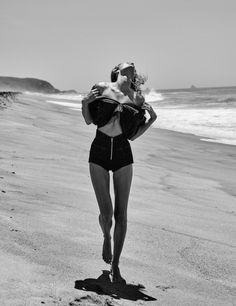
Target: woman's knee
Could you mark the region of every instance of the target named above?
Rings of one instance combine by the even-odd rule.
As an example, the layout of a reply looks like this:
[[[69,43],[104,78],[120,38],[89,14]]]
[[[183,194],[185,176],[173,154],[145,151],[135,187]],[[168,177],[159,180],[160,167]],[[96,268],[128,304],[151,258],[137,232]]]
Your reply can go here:
[[[111,222],[112,221],[113,213],[112,211],[108,211],[100,213],[99,219],[100,218],[102,218],[103,221],[107,223]]]
[[[115,221],[120,223],[125,224],[127,223],[127,212],[122,211],[118,211],[118,210],[114,212],[114,217]]]

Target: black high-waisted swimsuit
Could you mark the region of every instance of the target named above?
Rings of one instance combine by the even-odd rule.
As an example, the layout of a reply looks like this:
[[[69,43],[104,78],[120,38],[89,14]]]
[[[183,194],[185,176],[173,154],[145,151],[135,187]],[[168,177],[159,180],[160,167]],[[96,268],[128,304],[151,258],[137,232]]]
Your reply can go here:
[[[89,157],[89,162],[100,165],[101,166],[108,171],[110,170],[115,171],[125,166],[133,163],[133,157],[129,141],[125,138],[123,134],[113,137],[107,135],[97,129],[96,136],[91,145]]]

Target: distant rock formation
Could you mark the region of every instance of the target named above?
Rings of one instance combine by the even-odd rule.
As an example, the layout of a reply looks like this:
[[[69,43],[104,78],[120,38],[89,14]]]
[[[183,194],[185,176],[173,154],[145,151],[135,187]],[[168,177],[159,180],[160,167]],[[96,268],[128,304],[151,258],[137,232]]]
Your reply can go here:
[[[6,77],[0,77],[0,91],[12,91],[23,92],[25,91],[43,93],[60,93],[60,90],[57,89],[52,86],[49,82],[42,80],[34,78],[26,78]]]
[[[193,85],[189,88],[191,88],[193,90],[197,89],[197,87]]]

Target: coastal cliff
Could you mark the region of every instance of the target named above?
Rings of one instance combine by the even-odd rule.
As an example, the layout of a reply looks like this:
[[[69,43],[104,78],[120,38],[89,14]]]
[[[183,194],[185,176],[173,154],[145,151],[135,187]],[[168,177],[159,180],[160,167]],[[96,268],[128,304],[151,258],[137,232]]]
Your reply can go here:
[[[49,82],[42,80],[34,78],[27,78],[7,77],[0,77],[0,91],[12,91],[23,92],[27,91],[31,92],[48,93],[60,93],[60,90],[59,90],[52,86]]]

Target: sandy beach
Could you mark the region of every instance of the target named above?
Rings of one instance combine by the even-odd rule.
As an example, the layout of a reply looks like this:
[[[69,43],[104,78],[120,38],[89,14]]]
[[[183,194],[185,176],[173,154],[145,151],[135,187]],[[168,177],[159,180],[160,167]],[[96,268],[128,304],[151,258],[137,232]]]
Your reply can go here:
[[[43,97],[31,95],[20,95],[17,100],[0,109],[0,295],[0,306],[17,306],[56,305],[60,306],[97,305],[224,306],[235,305],[236,293],[236,146],[200,141],[200,137],[164,130],[151,128],[142,136],[131,143],[135,160],[133,181],[128,211],[128,230],[120,264],[122,276],[127,280],[127,286],[114,285],[109,282],[108,273],[110,267],[102,261],[102,235],[98,222],[98,209],[88,171],[88,154],[91,142],[95,134],[95,126],[85,124],[80,111],[76,111],[60,105],[46,103]]]

